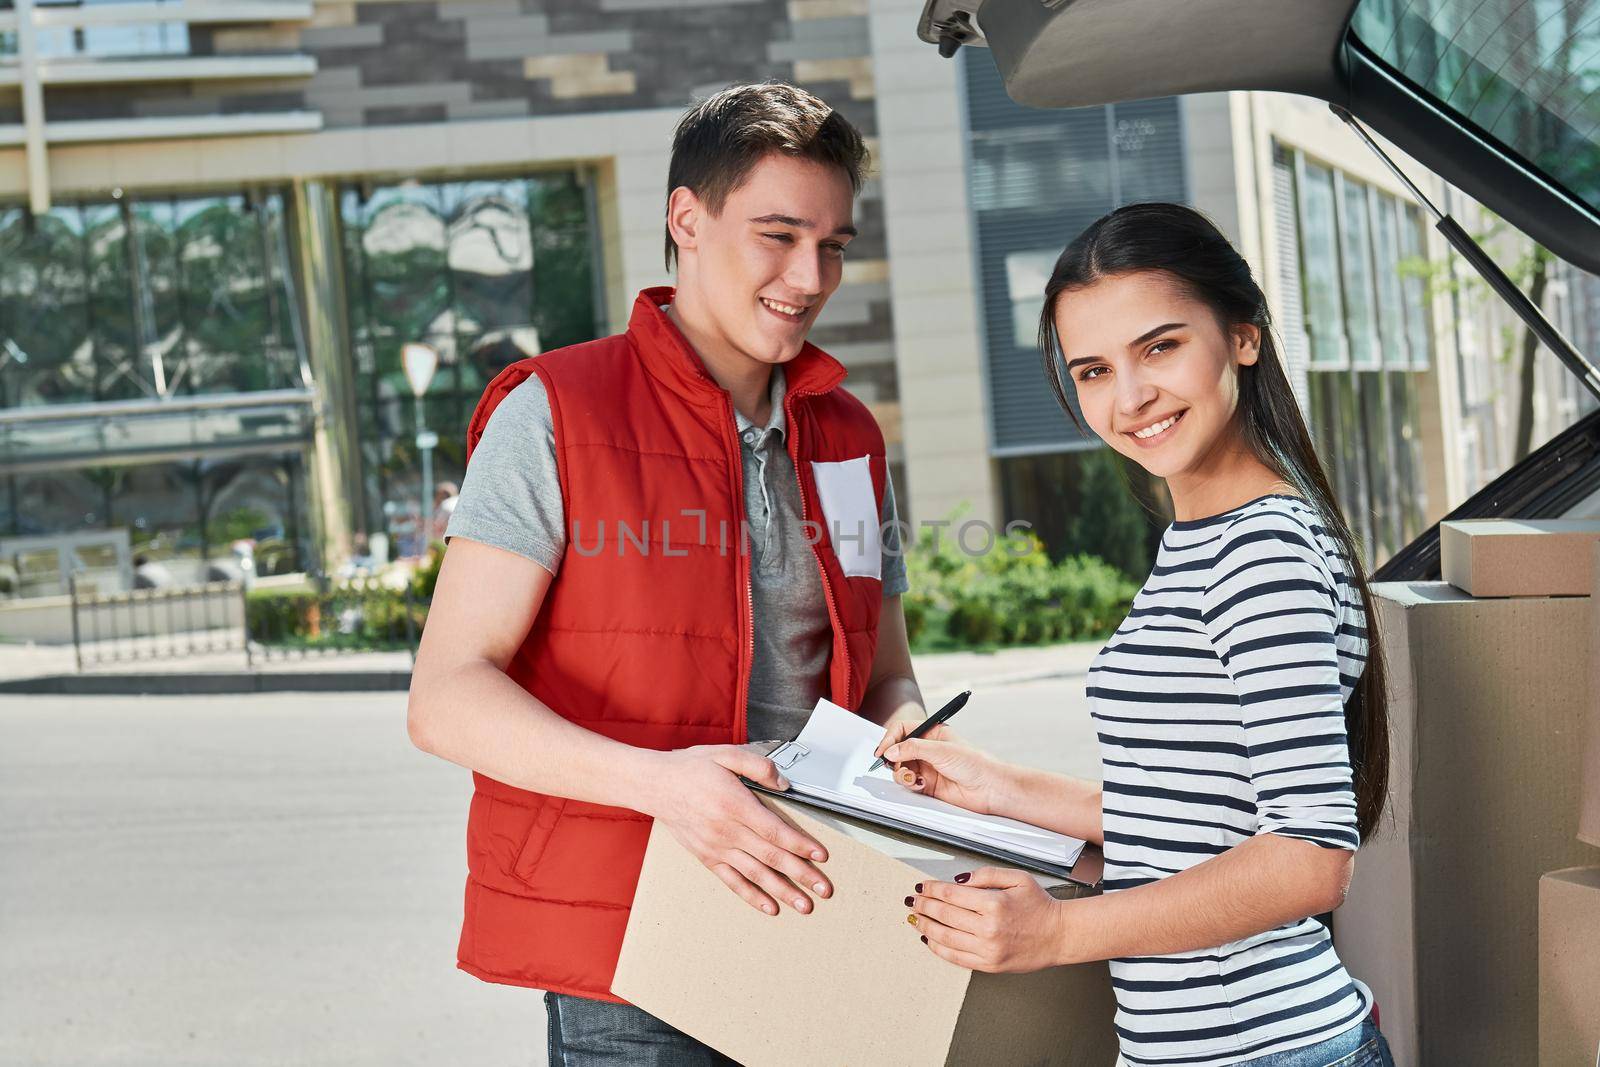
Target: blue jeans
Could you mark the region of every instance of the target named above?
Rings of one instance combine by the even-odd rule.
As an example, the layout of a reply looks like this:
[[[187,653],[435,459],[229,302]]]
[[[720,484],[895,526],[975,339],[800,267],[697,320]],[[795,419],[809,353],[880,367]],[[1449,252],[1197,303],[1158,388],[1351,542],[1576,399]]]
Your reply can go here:
[[[1368,1014],[1362,1021],[1330,1039],[1308,1046],[1271,1054],[1240,1063],[1237,1067],[1393,1067],[1393,1061],[1386,1041]]]
[[[554,993],[545,993],[549,1039],[548,1060],[550,1067],[697,1067],[739,1067],[737,1062],[634,1006]]]

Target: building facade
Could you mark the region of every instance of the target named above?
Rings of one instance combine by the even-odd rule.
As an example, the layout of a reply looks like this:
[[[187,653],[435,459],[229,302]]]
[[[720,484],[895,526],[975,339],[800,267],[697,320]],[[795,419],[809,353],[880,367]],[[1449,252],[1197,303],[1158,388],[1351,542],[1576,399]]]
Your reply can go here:
[[[512,359],[621,329],[638,289],[670,280],[662,260],[665,177],[672,125],[692,99],[731,82],[780,79],[814,90],[862,128],[874,156],[842,282],[812,336],[850,368],[850,387],[879,417],[906,517],[1032,521],[1061,548],[1100,450],[1053,406],[1031,341],[1041,285],[1055,254],[1088,221],[1122,202],[1169,198],[1201,206],[1236,240],[1267,285],[1306,411],[1372,551],[1385,555],[1509,461],[1518,413],[1508,413],[1503,316],[1451,279],[1442,245],[1385,170],[1319,104],[1243,92],[1042,113],[1007,100],[986,51],[968,48],[947,61],[914,36],[920,0],[584,0],[188,0],[184,3],[0,1],[0,549],[35,593],[59,588],[58,555],[39,547],[72,538],[78,567],[114,571],[133,555],[197,568],[249,539],[261,571],[333,570],[363,543],[415,549],[424,511],[418,440],[434,433],[436,480],[460,479],[465,423],[485,382]],[[1558,367],[1540,365],[1535,442],[1577,417],[1581,401]],[[1557,264],[1546,298],[1574,336],[1591,336],[1595,290]],[[408,387],[400,348],[419,340],[438,350],[440,366],[420,399]]]

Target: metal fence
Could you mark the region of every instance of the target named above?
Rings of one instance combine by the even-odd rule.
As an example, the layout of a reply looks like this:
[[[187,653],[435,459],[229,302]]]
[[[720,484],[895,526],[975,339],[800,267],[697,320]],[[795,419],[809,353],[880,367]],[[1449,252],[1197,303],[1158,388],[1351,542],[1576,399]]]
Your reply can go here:
[[[273,661],[377,651],[407,651],[414,658],[429,603],[408,581],[398,590],[372,578],[338,582],[314,581],[299,589],[250,589],[238,581],[110,593],[80,589],[75,580],[70,583],[71,629],[78,671],[93,667],[239,652],[247,669]]]

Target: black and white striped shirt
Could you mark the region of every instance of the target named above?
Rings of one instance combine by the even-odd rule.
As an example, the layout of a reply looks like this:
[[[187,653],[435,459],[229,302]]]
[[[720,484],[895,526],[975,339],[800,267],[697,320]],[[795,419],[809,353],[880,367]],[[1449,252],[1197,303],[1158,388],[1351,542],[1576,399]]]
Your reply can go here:
[[[1156,564],[1123,623],[1091,664],[1087,691],[1103,754],[1105,890],[1132,889],[1194,866],[1260,833],[1275,833],[1352,851],[1359,843],[1343,707],[1365,664],[1367,630],[1360,596],[1313,508],[1299,497],[1271,494],[1207,519],[1173,522],[1163,536]],[[1122,1056],[1129,1065],[1174,1064],[1196,1067],[1231,1064],[1325,1040],[1358,1023],[1371,1007],[1370,991],[1346,973],[1322,924],[1309,918],[1208,950],[1111,960]]]

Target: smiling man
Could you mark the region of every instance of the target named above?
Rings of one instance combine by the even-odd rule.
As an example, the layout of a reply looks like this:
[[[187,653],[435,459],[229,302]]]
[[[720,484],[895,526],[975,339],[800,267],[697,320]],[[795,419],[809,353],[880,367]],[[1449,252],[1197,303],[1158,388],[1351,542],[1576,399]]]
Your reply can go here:
[[[690,109],[676,130],[667,184],[666,252],[678,284],[640,292],[625,333],[516,362],[490,383],[468,428],[469,461],[411,686],[407,727],[417,746],[475,771],[467,838],[469,873],[457,966],[487,981],[546,989],[552,1065],[725,1063],[717,1053],[611,994],[610,987],[652,819],[661,823],[745,902],[766,913],[809,912],[832,893],[823,847],[765,809],[737,777],[783,786],[772,762],[738,746],[750,740],[791,740],[823,695],[877,722],[922,716],[899,599],[906,587],[882,436],[867,408],[841,388],[845,368],[805,339],[840,280],[866,153],[858,131],[814,95],[773,83],[729,87]]]

